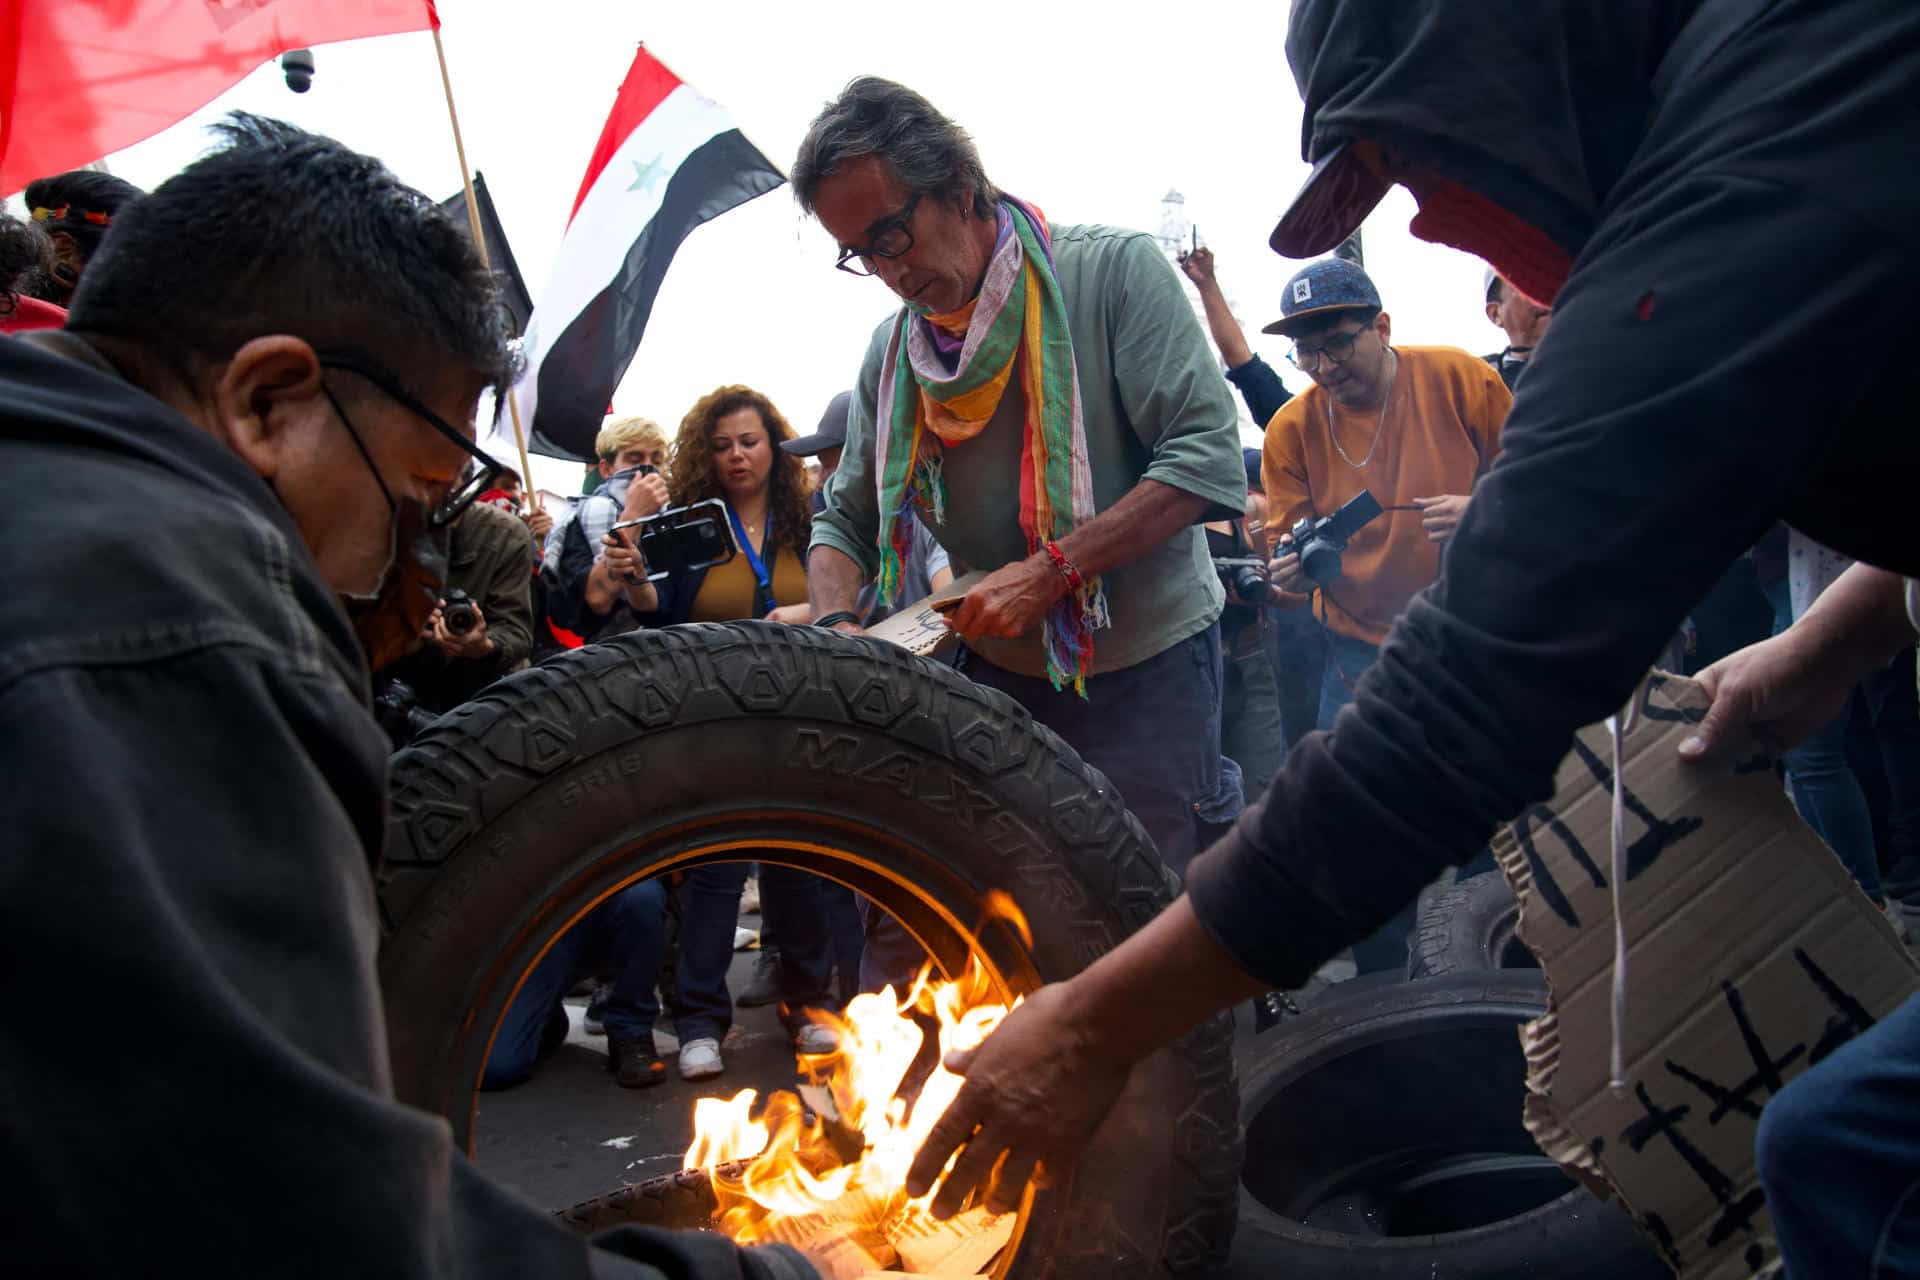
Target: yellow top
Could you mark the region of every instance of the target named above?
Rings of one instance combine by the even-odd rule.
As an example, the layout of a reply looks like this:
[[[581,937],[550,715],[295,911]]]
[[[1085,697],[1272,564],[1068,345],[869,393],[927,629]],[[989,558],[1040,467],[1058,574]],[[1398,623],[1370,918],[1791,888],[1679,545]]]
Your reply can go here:
[[[743,548],[729,562],[709,569],[692,604],[689,618],[690,622],[725,622],[757,617],[754,602],[756,584],[750,560]],[[804,566],[799,556],[785,546],[776,549],[772,566],[772,584],[775,604],[781,606],[807,603],[808,591]]]

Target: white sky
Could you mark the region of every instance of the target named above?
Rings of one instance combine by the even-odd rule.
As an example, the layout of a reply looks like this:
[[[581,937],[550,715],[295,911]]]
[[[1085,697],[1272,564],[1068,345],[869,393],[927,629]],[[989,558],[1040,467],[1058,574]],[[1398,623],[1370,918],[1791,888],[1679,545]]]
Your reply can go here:
[[[1099,222],[1157,232],[1167,189],[1179,190],[1256,349],[1298,386],[1306,380],[1284,362],[1285,341],[1258,335],[1293,268],[1265,245],[1274,220],[1307,172],[1299,156],[1300,102],[1284,57],[1286,6],[1197,0],[1155,8],[1066,4],[1005,10],[864,3],[637,3],[630,0],[439,0],[445,44],[470,164],[484,173],[523,274],[537,302],[593,145],[638,41],[684,79],[729,109],[747,136],[784,171],[816,111],[856,74],[877,73],[913,86],[973,133],[991,178],[1061,222]],[[721,383],[746,382],[768,393],[802,432],[809,430],[829,397],[853,383],[871,328],[893,308],[885,286],[832,270],[833,245],[781,187],[697,230],[681,249],[661,288],[644,342],[614,400],[617,412],[648,414],[672,430],[697,397]],[[234,107],[281,117],[380,157],[404,180],[438,199],[459,189],[460,179],[430,37],[423,33],[320,46],[312,91],[289,93],[276,65],[263,68],[187,121],[107,159],[112,171],[150,189],[206,148],[205,124]],[[1394,320],[1395,341],[1497,350],[1505,341],[1481,314],[1479,260],[1408,236],[1413,201],[1397,190],[1365,225],[1367,265]],[[535,481],[544,487],[576,492],[577,467],[535,457]]]

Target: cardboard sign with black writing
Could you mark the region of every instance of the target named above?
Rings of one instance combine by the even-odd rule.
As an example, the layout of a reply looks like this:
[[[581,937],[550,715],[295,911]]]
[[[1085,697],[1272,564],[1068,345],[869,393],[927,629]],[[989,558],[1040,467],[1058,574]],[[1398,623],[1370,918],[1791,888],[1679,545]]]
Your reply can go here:
[[[987,576],[983,571],[973,571],[952,581],[949,585],[919,601],[904,605],[887,618],[866,631],[867,635],[894,643],[920,656],[932,656],[958,642],[960,636],[946,625],[945,617],[953,611],[971,588]]]
[[[1761,1109],[1785,1084],[1888,1013],[1916,990],[1916,965],[1882,916],[1788,802],[1769,759],[1755,758],[1709,766],[1682,763],[1676,750],[1709,701],[1695,682],[1655,673],[1641,690],[1621,742],[1626,876],[1620,889],[1627,947],[1623,1091],[1609,1088],[1614,934],[1612,867],[1613,744],[1606,724],[1586,728],[1559,772],[1555,796],[1498,834],[1493,846],[1521,904],[1519,936],[1538,955],[1553,995],[1549,1012],[1521,1033],[1530,1068],[1525,1121],[1543,1150],[1590,1184],[1615,1191],[1680,1276],[1730,1280],[1772,1268],[1778,1255],[1755,1167],[1755,1137]]]

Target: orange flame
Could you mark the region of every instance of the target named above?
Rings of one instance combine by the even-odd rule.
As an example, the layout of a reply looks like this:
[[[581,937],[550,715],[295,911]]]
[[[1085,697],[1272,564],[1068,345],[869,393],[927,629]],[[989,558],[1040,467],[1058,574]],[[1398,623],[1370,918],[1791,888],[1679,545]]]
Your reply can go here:
[[[964,1082],[943,1065],[947,1054],[979,1045],[1013,1007],[995,998],[990,980],[972,961],[958,980],[932,980],[930,963],[902,997],[891,988],[852,999],[843,1016],[815,1015],[839,1033],[840,1047],[832,1054],[799,1056],[802,1069],[827,1084],[824,1092],[811,1093],[817,1114],[810,1116],[793,1092],[775,1092],[755,1116],[756,1091],[745,1089],[730,1099],[701,1099],[694,1109],[695,1134],[682,1168],[707,1170],[719,1205],[715,1220],[725,1233],[743,1244],[785,1237],[783,1231],[825,1218],[839,1231],[899,1229],[908,1218],[927,1214],[932,1195],[909,1201],[904,1184],[914,1154]],[[939,1060],[911,1100],[900,1094],[926,1035],[916,1013],[937,1027]],[[1013,920],[1024,934],[1026,925],[1009,898],[999,894],[989,913]],[[718,1168],[736,1160],[746,1162],[738,1171]]]

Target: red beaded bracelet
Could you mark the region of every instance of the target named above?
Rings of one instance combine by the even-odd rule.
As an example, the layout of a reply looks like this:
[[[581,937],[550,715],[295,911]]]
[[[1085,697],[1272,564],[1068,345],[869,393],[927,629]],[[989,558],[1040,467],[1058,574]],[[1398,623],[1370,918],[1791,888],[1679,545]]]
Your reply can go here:
[[[1054,566],[1065,579],[1071,591],[1078,593],[1084,588],[1084,579],[1078,568],[1065,554],[1056,542],[1048,540],[1042,544]]]

